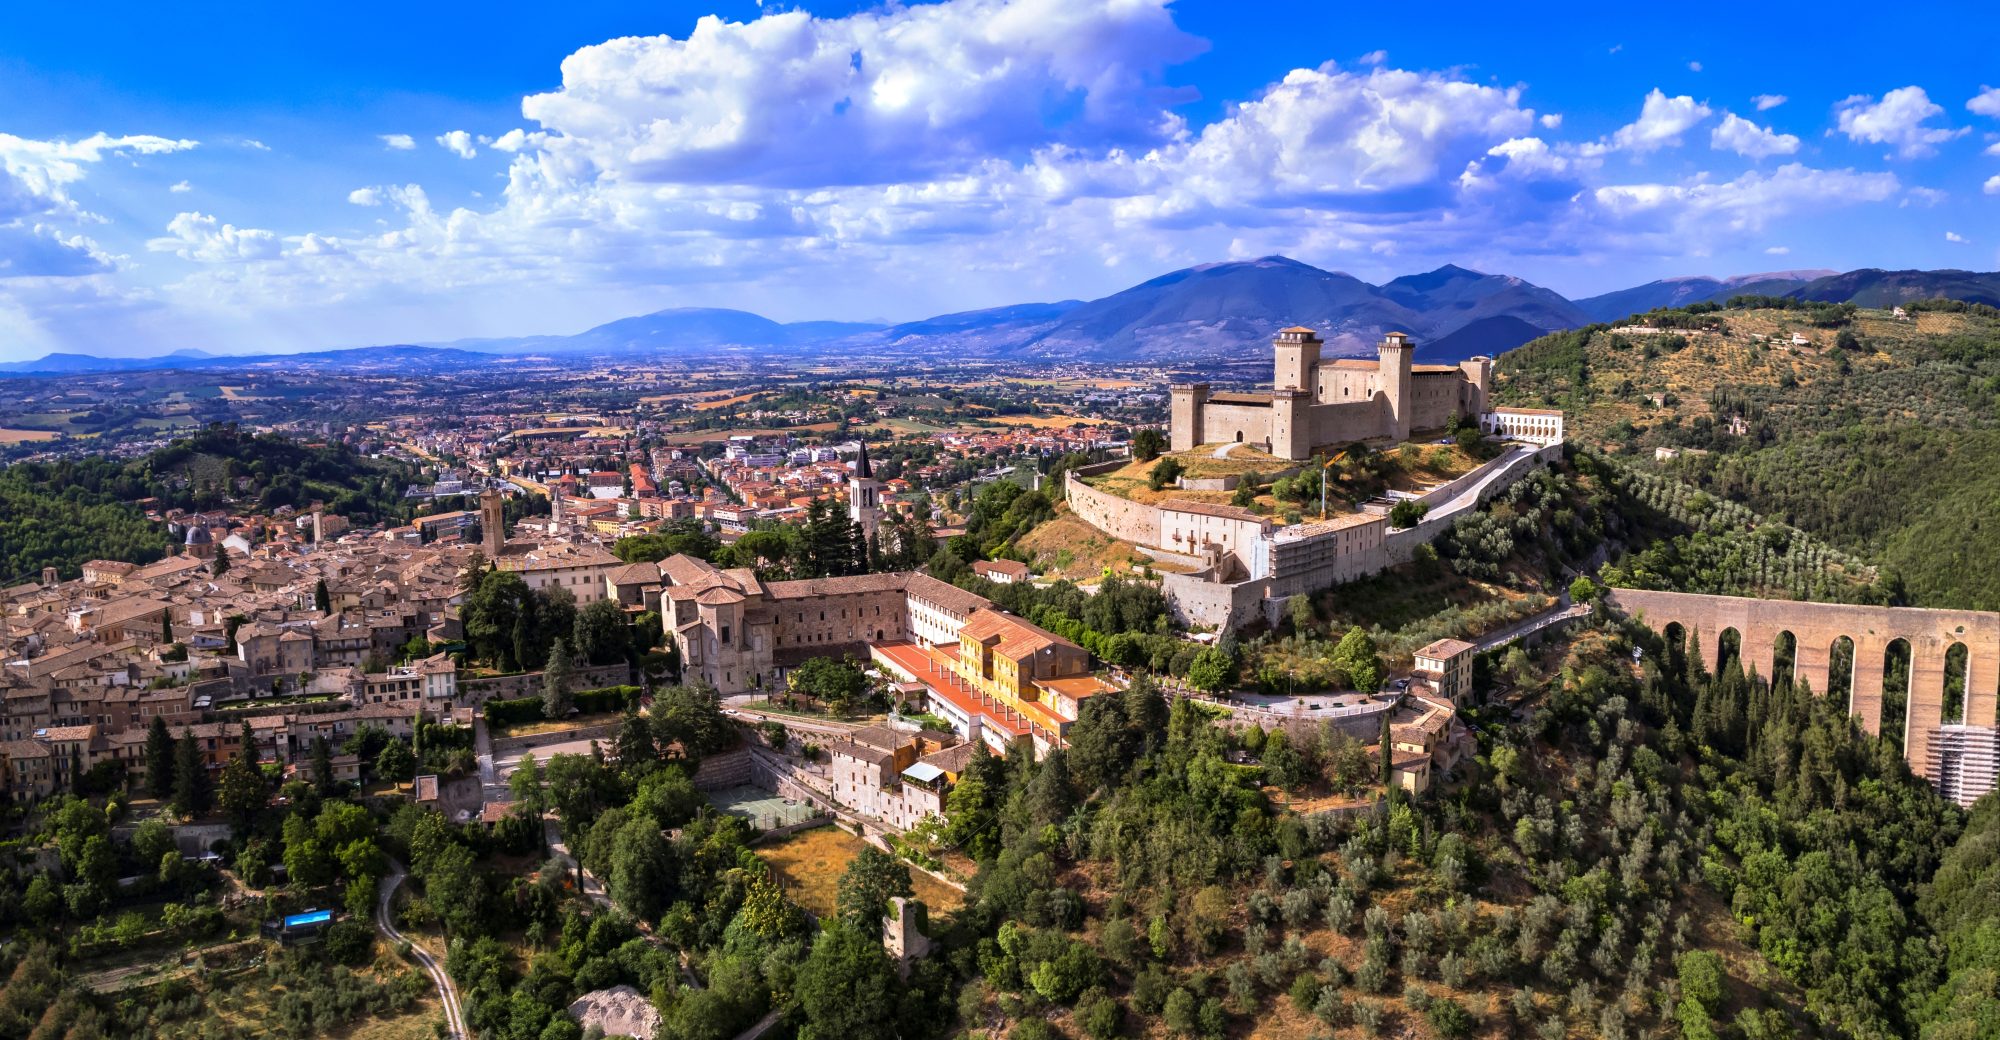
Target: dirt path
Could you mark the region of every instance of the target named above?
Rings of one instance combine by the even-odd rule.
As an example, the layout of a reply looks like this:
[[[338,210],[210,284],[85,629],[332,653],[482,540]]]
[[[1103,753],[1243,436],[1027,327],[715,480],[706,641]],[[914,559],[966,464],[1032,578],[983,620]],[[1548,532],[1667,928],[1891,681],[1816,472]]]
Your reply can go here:
[[[459,995],[454,984],[441,964],[423,946],[409,941],[411,955],[432,979],[438,991],[446,1018],[445,1040],[466,1040],[467,1035]],[[408,942],[394,927],[391,921],[390,907],[395,890],[406,877],[402,864],[391,860],[389,874],[380,881],[375,923],[379,932],[393,944]]]

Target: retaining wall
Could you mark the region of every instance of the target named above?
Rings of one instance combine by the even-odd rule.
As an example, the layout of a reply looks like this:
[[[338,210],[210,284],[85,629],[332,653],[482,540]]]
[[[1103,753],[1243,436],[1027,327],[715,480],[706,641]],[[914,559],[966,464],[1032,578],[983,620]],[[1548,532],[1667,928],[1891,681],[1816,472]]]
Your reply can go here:
[[[589,740],[594,740],[607,744],[614,739],[621,722],[608,722],[570,729],[515,737],[493,737],[490,744],[496,753],[509,751],[530,749],[555,744]]]
[[[460,678],[457,683],[457,704],[478,707],[493,699],[513,699],[540,695],[542,691],[542,672],[537,671],[482,678]],[[629,666],[622,663],[584,667],[575,670],[574,689],[590,689],[629,684],[631,678]]]

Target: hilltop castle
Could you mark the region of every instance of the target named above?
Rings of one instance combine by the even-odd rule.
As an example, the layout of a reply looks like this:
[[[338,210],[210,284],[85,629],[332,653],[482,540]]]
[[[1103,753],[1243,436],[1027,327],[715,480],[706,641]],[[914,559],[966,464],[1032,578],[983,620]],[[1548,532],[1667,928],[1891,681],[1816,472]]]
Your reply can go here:
[[[1474,424],[1488,413],[1493,360],[1482,355],[1455,365],[1412,365],[1413,344],[1405,333],[1390,332],[1379,345],[1377,359],[1321,359],[1322,340],[1310,329],[1292,326],[1275,336],[1273,390],[1255,393],[1212,392],[1205,382],[1172,386],[1171,448],[1182,452],[1201,444],[1233,441],[1267,446],[1269,453],[1284,459],[1306,460],[1321,448],[1374,439],[1407,440],[1412,431],[1444,428],[1454,414]]]

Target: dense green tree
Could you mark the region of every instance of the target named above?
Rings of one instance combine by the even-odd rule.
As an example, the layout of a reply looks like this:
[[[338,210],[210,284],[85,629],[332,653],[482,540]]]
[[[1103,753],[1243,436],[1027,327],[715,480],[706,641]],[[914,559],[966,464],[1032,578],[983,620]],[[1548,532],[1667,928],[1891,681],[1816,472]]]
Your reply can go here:
[[[578,612],[573,628],[573,643],[575,651],[591,664],[608,664],[624,660],[630,649],[631,627],[627,620],[623,609],[615,600],[603,599],[587,605]]]
[[[610,865],[608,891],[621,907],[645,920],[655,920],[677,894],[676,867],[673,852],[657,823],[650,816],[640,815],[630,819],[617,831],[608,857]]]
[[[848,660],[814,656],[801,663],[786,676],[787,688],[793,693],[817,700],[834,714],[850,714],[862,707],[868,692],[867,678],[858,667]]]
[[[870,845],[864,845],[842,873],[837,887],[837,903],[840,915],[849,926],[862,933],[879,935],[893,896],[910,897],[914,895],[909,868],[890,854]]]
[[[1165,436],[1156,428],[1144,427],[1134,433],[1131,441],[1133,456],[1141,461],[1152,461],[1165,451],[1168,445]]]
[[[232,758],[221,773],[217,798],[220,808],[231,818],[239,833],[248,830],[258,814],[269,801],[270,791],[264,775],[251,758],[241,755]]]
[[[1237,665],[1230,655],[1218,647],[1208,646],[1197,653],[1188,668],[1187,681],[1195,689],[1211,693],[1225,691],[1234,687],[1237,673]]]
[[[401,738],[394,738],[385,746],[376,759],[375,770],[382,779],[398,782],[408,782],[416,775],[417,761],[410,748]]]
[[[800,1040],[851,1040],[855,1038],[896,1036],[896,1017],[902,1001],[901,984],[879,938],[879,928],[860,929],[841,921],[829,924],[814,944],[811,953],[800,967],[794,988],[805,1020],[799,1030]]]

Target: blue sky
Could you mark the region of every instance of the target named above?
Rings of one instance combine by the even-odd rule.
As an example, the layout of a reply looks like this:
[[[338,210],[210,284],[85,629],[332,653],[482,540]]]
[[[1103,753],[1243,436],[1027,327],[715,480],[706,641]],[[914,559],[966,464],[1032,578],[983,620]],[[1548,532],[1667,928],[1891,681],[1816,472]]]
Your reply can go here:
[[[0,358],[67,350],[104,354],[275,350],[570,331],[669,306],[736,306],[783,318],[909,319],[947,310],[1106,293],[1189,263],[1280,253],[1376,281],[1449,262],[1523,277],[1576,297],[1679,274],[1860,266],[2000,268],[2000,22],[1978,5],[1932,5],[1908,27],[1830,17],[1824,5],[1681,5],[1607,15],[1602,5],[1483,6],[1043,0],[948,0],[942,3],[448,5],[9,5],[0,15]]]

